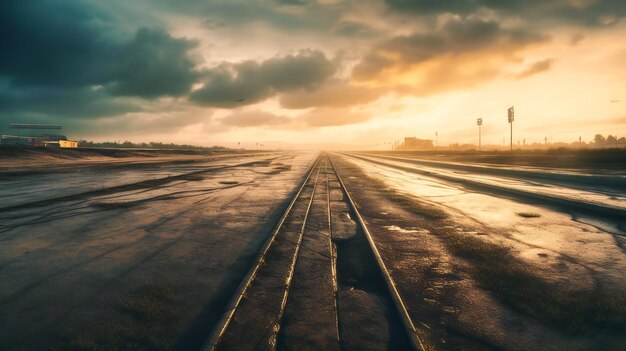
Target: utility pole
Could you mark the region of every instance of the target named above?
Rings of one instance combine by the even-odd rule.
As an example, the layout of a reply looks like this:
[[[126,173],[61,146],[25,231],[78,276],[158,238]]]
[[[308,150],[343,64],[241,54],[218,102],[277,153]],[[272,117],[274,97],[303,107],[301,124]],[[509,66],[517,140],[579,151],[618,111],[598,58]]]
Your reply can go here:
[[[477,123],[479,131],[479,142],[478,149],[480,152],[481,148],[481,127],[483,123],[483,119],[482,118],[478,118],[477,121]]]
[[[435,146],[437,149],[438,145],[438,131],[436,131],[435,135],[436,133],[436,139]]]
[[[510,150],[512,153],[513,149],[513,131],[514,111],[514,106],[513,106],[508,109],[508,121],[510,125]]]

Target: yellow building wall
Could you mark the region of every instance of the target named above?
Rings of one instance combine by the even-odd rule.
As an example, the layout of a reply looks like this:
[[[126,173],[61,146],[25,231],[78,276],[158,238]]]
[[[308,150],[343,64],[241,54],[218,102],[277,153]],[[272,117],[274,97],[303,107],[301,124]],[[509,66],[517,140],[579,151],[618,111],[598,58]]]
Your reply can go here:
[[[59,146],[62,148],[77,148],[78,144],[76,141],[64,140],[59,140]]]

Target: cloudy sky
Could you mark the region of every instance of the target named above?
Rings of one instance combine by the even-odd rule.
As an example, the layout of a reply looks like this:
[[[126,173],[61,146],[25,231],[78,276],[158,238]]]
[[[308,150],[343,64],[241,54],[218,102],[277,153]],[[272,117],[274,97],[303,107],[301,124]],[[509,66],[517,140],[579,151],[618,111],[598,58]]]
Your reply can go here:
[[[500,143],[508,134],[506,108],[516,105],[516,137],[532,143],[548,137],[555,141],[589,140],[597,133],[626,136],[626,1],[604,0],[136,0],[33,0],[0,2],[0,129],[10,122],[62,124],[71,139],[159,141],[205,145],[280,141],[293,144],[346,145],[372,146],[411,136],[432,139],[438,131],[440,143],[476,143],[476,117],[483,117],[485,143]]]

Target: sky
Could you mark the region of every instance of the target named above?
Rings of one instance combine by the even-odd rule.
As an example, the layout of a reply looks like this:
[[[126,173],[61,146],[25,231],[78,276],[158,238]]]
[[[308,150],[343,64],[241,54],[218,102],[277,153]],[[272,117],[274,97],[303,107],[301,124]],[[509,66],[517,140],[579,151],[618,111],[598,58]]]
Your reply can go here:
[[[477,118],[483,118],[483,144],[501,144],[508,139],[507,107],[515,106],[514,139],[528,142],[591,140],[596,133],[626,136],[626,1],[606,0],[133,0],[31,0],[0,2],[0,131],[11,122],[60,124],[70,139],[147,142],[158,141],[210,146],[261,143],[272,146],[383,148],[406,136],[438,140],[440,145],[455,143],[478,143]]]

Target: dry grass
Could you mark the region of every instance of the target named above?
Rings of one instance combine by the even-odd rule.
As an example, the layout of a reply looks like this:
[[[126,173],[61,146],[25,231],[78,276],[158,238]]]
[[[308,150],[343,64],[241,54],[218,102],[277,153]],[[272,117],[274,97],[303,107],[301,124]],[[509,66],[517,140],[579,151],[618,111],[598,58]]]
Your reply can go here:
[[[421,151],[368,151],[369,153],[404,157],[414,157],[445,161],[451,161],[465,163],[481,163],[501,165],[522,165],[546,167],[578,168],[600,168],[624,170],[626,165],[623,161],[626,156],[626,149],[583,149],[579,150],[573,149],[553,149],[549,150],[517,150],[512,153],[499,151],[480,151],[443,150]]]
[[[521,312],[571,334],[597,332],[608,332],[621,333],[626,332],[626,294],[610,295],[600,291],[593,290],[575,291],[559,288],[543,280],[529,267],[521,263],[511,256],[509,249],[469,235],[454,233],[448,233],[445,237],[446,246],[454,253],[468,262],[471,275],[481,287],[492,292],[500,300],[515,310]]]
[[[180,313],[177,304],[175,290],[169,285],[146,285],[135,292],[119,299],[118,304],[119,319],[109,318],[102,322],[97,322],[94,327],[79,331],[68,330],[63,336],[69,349],[80,350],[106,351],[111,350],[166,350],[171,348],[170,342],[172,333],[176,330],[176,322]]]
[[[166,322],[174,315],[172,306],[175,301],[175,294],[173,288],[167,285],[149,285],[144,287],[134,294],[126,296],[120,300],[120,304],[122,311],[126,312],[140,319],[150,322]]]

